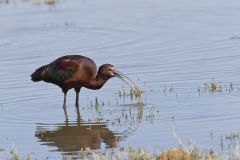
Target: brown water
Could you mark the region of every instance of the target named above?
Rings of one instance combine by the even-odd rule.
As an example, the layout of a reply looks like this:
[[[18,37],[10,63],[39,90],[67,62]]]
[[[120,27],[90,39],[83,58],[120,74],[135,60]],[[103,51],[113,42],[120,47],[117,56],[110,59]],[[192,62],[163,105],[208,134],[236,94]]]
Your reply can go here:
[[[12,1],[8,3],[0,3],[0,101],[1,105],[0,114],[0,149],[5,149],[0,153],[0,157],[7,157],[11,148],[16,148],[20,155],[30,154],[38,158],[47,157],[54,159],[64,154],[74,154],[82,148],[101,149],[127,146],[165,149],[178,146],[178,141],[173,135],[172,127],[175,126],[177,130],[177,135],[183,139],[192,139],[200,148],[211,148],[215,150],[226,152],[228,148],[228,142],[224,136],[239,131],[240,116],[239,99],[240,59],[240,1],[236,0],[227,1],[221,0],[204,1],[188,0],[176,1],[170,0],[146,1],[148,0],[118,1],[103,0],[83,1],[73,1],[67,0],[48,5],[44,3],[36,4],[27,1]],[[123,91],[129,88],[118,79],[112,79],[100,90],[94,91],[82,88],[80,99],[80,117],[78,117],[74,106],[75,96],[73,91],[69,92],[67,106],[69,121],[65,122],[64,113],[62,107],[63,96],[60,89],[53,85],[44,83],[31,83],[30,74],[38,67],[66,54],[80,54],[92,58],[98,66],[104,63],[112,63],[120,70],[138,82],[144,92],[140,103],[128,96],[123,96]],[[213,80],[222,87],[221,92],[212,92],[203,85]],[[118,91],[122,92],[121,97]]]

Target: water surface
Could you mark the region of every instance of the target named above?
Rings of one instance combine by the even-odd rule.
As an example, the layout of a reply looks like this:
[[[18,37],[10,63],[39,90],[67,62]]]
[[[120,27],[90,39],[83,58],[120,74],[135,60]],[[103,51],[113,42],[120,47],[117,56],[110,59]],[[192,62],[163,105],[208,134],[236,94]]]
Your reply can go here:
[[[0,114],[0,148],[5,149],[0,154],[1,158],[7,156],[11,148],[16,148],[21,155],[30,154],[37,157],[57,158],[65,154],[74,154],[78,151],[85,148],[96,149],[112,148],[126,146],[167,149],[178,146],[178,141],[173,135],[172,126],[176,127],[177,135],[183,139],[192,139],[200,148],[210,148],[225,153],[228,149],[228,142],[224,136],[239,131],[240,113],[239,105],[240,53],[240,34],[239,30],[240,22],[240,2],[236,0],[227,1],[221,0],[204,1],[188,0],[177,1],[161,0],[149,1],[145,0],[121,1],[72,1],[66,0],[49,5],[45,3],[33,4],[29,1],[11,1],[7,3],[0,3],[0,91],[0,101],[1,105]],[[37,68],[52,61],[57,58],[67,54],[80,54],[92,58],[98,66],[104,63],[114,64],[117,68],[138,82],[144,92],[141,102],[119,93],[127,92],[129,88],[118,79],[112,79],[100,90],[94,91],[82,88],[80,99],[80,117],[77,113],[75,107],[74,92],[70,90],[67,101],[67,109],[70,121],[65,121],[64,114],[62,109],[63,95],[58,87],[43,82],[33,83],[30,79],[30,74]],[[222,91],[212,93],[209,89],[204,90],[204,84],[213,81],[222,85]],[[221,146],[221,137],[225,144]]]

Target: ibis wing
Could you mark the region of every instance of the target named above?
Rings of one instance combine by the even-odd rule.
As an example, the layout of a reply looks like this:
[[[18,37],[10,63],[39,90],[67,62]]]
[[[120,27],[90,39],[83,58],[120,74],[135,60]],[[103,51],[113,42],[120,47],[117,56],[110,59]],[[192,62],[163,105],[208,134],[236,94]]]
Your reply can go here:
[[[77,69],[79,65],[79,61],[78,61],[74,59],[59,59],[61,60],[57,61],[56,66],[58,69],[63,71],[68,72],[74,73]]]
[[[62,59],[58,59],[48,65],[48,68],[45,70],[44,75],[44,81],[48,82],[53,83],[60,86],[62,85],[64,81],[72,77],[73,73],[76,71],[78,66],[79,66],[79,62],[73,59],[69,59],[63,58]]]

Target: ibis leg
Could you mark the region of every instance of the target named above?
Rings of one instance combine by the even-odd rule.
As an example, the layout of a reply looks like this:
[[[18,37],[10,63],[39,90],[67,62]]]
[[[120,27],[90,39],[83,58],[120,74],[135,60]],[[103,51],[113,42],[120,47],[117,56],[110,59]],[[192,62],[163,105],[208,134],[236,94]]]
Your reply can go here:
[[[66,109],[66,101],[67,93],[64,93],[64,99],[63,104],[63,108]]]
[[[80,114],[79,107],[76,107],[77,116],[77,120],[80,120]]]
[[[79,105],[79,97],[80,89],[82,88],[75,88],[76,96],[76,100],[75,105],[78,109]]]
[[[68,120],[68,117],[66,107],[66,103],[67,91],[63,91],[64,95],[63,108],[65,116],[65,119]]]

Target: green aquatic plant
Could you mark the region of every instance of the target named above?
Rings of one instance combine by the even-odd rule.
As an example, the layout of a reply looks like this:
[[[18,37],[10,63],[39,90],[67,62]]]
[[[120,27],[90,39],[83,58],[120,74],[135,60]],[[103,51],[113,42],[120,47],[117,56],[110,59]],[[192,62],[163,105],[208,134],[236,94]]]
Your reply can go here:
[[[96,110],[98,110],[100,106],[98,100],[96,96],[95,99],[95,106]]]
[[[229,91],[233,91],[233,84],[232,81],[229,85]]]
[[[15,149],[11,149],[10,152],[11,156],[10,160],[20,160],[19,156],[16,150]]]
[[[205,93],[210,92],[208,93],[214,94],[218,92],[223,93],[224,91],[227,92],[232,92],[234,89],[233,83],[231,82],[228,84],[224,84],[224,86],[221,82],[217,83],[216,81],[212,80],[208,82],[205,82],[202,87],[198,87],[197,92],[200,94],[198,95]]]
[[[138,87],[136,85],[134,90],[132,89],[128,90],[122,89],[124,90],[119,90],[118,93],[119,98],[123,98],[130,97],[132,99],[137,98],[135,99],[140,99],[142,95],[143,91]]]
[[[162,91],[166,97],[168,94],[175,94],[176,98],[178,98],[178,93],[177,93],[175,88],[172,86],[164,86],[162,90]],[[161,91],[160,89],[159,91]],[[152,89],[152,91],[153,91],[153,90]]]
[[[136,82],[128,78],[128,80],[130,80],[134,85],[135,86],[131,87],[131,89],[126,91],[125,89],[121,90],[118,92],[118,95],[121,99],[122,97],[124,98],[129,96],[132,98],[130,99],[137,98],[138,98],[139,101],[141,97],[143,92],[142,90]],[[140,78],[139,80],[139,76],[137,81],[139,82]],[[144,84],[145,86],[145,83]]]
[[[139,86],[135,86],[135,96],[140,98],[141,97],[143,92],[140,88]],[[132,91],[132,90],[131,89],[131,91]]]
[[[231,133],[227,135],[226,136],[226,140],[234,141],[239,140],[240,140],[240,132],[234,132],[232,133]]]
[[[212,92],[216,92],[217,90],[217,85],[215,81],[211,81],[210,83],[211,89]]]

